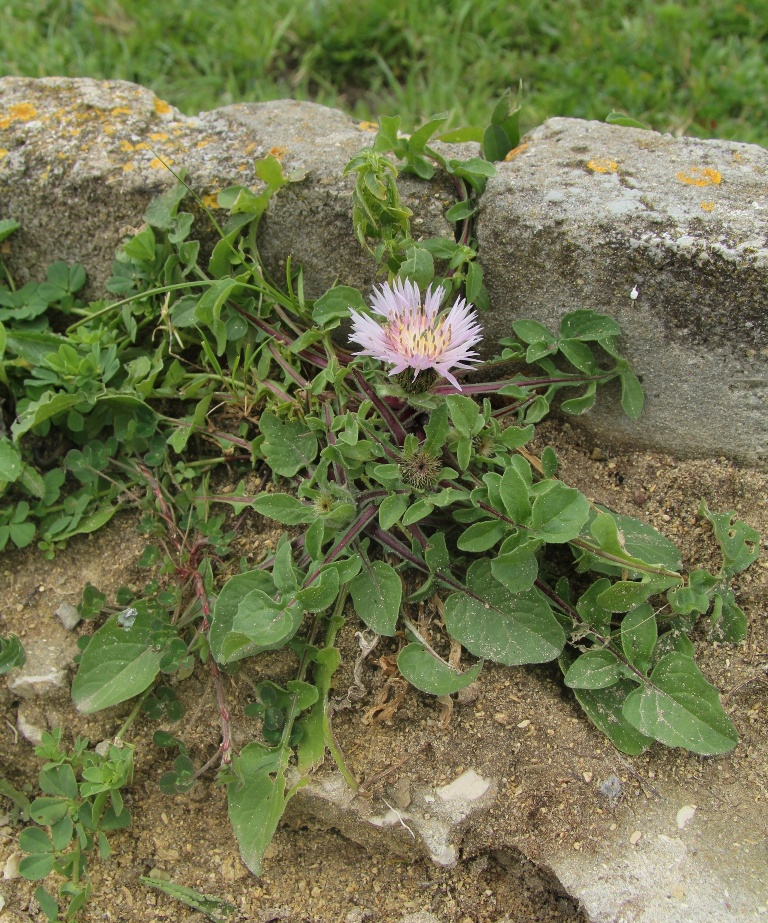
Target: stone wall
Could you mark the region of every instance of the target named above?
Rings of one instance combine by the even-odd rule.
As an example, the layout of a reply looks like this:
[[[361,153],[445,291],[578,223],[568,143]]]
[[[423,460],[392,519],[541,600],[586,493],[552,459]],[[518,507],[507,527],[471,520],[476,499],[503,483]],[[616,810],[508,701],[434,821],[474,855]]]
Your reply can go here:
[[[609,450],[629,445],[653,447],[680,456],[725,455],[757,464],[768,460],[768,317],[768,151],[754,145],[667,137],[652,132],[568,119],[552,119],[528,135],[488,185],[475,226],[492,303],[483,319],[488,354],[518,316],[534,317],[554,329],[561,314],[580,306],[616,316],[626,333],[624,348],[646,388],[647,407],[640,421],[625,420],[614,395],[606,395],[581,420]],[[354,240],[351,222],[351,181],[340,176],[351,155],[372,142],[375,127],[315,104],[290,101],[236,105],[188,118],[143,88],[129,83],[57,78],[0,80],[0,218],[16,217],[23,228],[6,242],[4,258],[17,279],[40,278],[54,259],[82,262],[89,274],[91,296],[102,294],[116,246],[138,225],[148,201],[175,181],[167,167],[187,170],[191,183],[213,209],[217,191],[236,182],[256,188],[252,161],[272,151],[288,169],[306,171],[306,179],[282,191],[261,226],[260,246],[269,271],[279,279],[286,256],[304,267],[306,292],[315,297],[336,281],[370,290],[376,268]],[[414,231],[425,236],[452,233],[442,215],[453,200],[451,186],[401,177],[402,193],[415,215]]]

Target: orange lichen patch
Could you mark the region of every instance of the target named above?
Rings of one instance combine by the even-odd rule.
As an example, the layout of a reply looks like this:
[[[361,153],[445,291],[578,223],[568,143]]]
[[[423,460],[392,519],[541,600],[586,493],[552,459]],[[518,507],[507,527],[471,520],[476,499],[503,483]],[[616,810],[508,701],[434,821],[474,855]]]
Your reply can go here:
[[[506,155],[504,159],[507,162],[512,161],[516,157],[524,152],[529,146],[527,142],[522,144],[521,144],[509,151]]]
[[[286,152],[286,148],[283,146],[275,146],[270,149],[268,153],[274,156],[276,159],[281,160],[285,156]]]
[[[587,168],[596,173],[604,174],[613,173],[617,171],[618,166],[617,162],[607,159],[595,159],[587,162]]]
[[[217,194],[213,193],[211,194],[207,194],[202,196],[202,202],[205,207],[212,209],[217,209],[221,207],[218,202]]]
[[[127,115],[131,114],[131,109],[127,107],[114,107],[111,111],[111,115],[114,116],[123,115]]]
[[[237,169],[242,172],[248,169],[247,165],[243,164],[241,165],[239,165]]]
[[[167,141],[169,136],[166,133],[158,132],[150,134],[150,139],[154,141]]]
[[[171,106],[166,102],[158,98],[155,98],[154,105],[154,109],[157,114],[161,115],[165,115],[171,111]]]
[[[249,142],[244,149],[244,153],[247,154],[251,153],[256,147],[256,143],[254,142]]]
[[[8,110],[8,115],[0,118],[0,129],[4,129],[10,126],[15,121],[29,121],[37,116],[37,111],[34,106],[28,103],[21,103],[11,106]]]
[[[742,162],[744,161],[744,157],[738,152],[732,152],[732,160],[736,162]]]
[[[127,172],[131,171],[135,169],[134,164],[130,162],[125,162],[122,166],[123,171]]]
[[[363,120],[359,122],[357,127],[362,131],[371,132],[376,132],[380,129],[378,123]]]
[[[120,149],[125,152],[130,152],[135,150],[134,145],[130,142],[126,140],[122,140],[120,144]]]
[[[704,168],[694,167],[687,173],[681,171],[676,174],[676,178],[681,182],[690,185],[701,187],[720,184],[722,179],[721,175],[718,171],[711,168]]]
[[[166,167],[166,165],[172,162],[169,158],[165,161],[164,161],[156,157],[151,161],[149,166],[153,169],[161,169]]]
[[[700,204],[702,209],[707,212],[711,212],[715,206],[715,201],[702,201]]]

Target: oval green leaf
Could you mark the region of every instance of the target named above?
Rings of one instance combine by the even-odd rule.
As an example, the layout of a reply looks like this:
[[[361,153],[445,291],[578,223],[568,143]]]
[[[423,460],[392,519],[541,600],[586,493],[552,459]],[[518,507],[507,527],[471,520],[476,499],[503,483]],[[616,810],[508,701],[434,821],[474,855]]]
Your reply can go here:
[[[439,696],[452,694],[466,687],[478,677],[484,663],[480,661],[463,673],[458,672],[434,656],[420,642],[414,642],[407,645],[400,653],[397,659],[398,668],[407,681],[423,692]]]

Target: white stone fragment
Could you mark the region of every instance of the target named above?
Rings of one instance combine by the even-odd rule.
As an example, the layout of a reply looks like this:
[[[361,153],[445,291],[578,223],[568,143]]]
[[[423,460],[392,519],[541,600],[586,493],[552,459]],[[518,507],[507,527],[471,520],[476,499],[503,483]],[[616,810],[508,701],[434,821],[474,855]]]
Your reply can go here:
[[[693,818],[697,809],[695,805],[685,805],[678,810],[676,817],[676,821],[678,829],[683,830],[686,826]]]

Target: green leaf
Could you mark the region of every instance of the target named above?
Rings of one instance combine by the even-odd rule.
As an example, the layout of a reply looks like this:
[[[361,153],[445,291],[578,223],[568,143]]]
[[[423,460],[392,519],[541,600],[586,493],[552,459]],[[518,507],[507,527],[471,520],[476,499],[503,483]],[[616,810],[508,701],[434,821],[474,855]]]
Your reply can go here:
[[[461,435],[467,437],[474,437],[483,427],[485,422],[476,402],[472,399],[458,394],[448,394],[445,399],[452,424]]]
[[[378,634],[389,637],[394,635],[401,608],[402,596],[402,582],[399,575],[392,566],[382,561],[372,561],[349,583],[349,589],[357,615],[362,619],[369,628]]]
[[[642,386],[639,380],[631,370],[628,365],[622,367],[620,371],[621,391],[621,404],[627,416],[633,419],[637,419],[641,415],[644,404],[644,395]]]
[[[35,898],[39,905],[41,910],[49,923],[57,923],[59,909],[57,902],[51,894],[41,884],[35,891]]]
[[[51,826],[50,831],[54,849],[58,852],[64,851],[71,841],[74,831],[74,824],[69,814],[65,814]]]
[[[461,221],[473,215],[476,210],[476,206],[469,201],[466,200],[457,202],[445,212],[445,219],[453,223]]]
[[[307,505],[297,498],[291,495],[283,493],[275,494],[261,494],[252,501],[252,508],[257,512],[281,523],[287,525],[295,525],[309,523],[315,520],[317,515],[312,507]]]
[[[434,262],[431,254],[424,248],[414,245],[407,250],[407,258],[401,264],[398,276],[402,278],[409,278],[422,288],[426,288],[434,277]]]
[[[237,908],[232,904],[220,898],[200,893],[190,888],[167,881],[140,876],[139,879],[144,885],[161,891],[170,897],[203,914],[216,923],[227,923],[231,917],[238,913]]]
[[[265,650],[273,650],[283,646],[297,632],[303,617],[303,608],[292,599],[290,592],[286,601],[276,602],[271,595],[260,589],[253,589],[238,599],[237,607],[229,632],[222,631],[222,620],[218,619],[218,629],[214,635],[213,628],[217,615],[218,600],[214,607],[209,638],[212,653],[219,663],[226,664]],[[226,585],[221,595],[237,577],[232,577]],[[230,595],[226,599],[229,612]]]
[[[266,411],[261,416],[259,426],[265,437],[261,447],[266,460],[274,472],[285,477],[292,477],[300,470],[313,463],[318,454],[318,440],[303,422],[295,421],[281,422],[272,412]]]
[[[43,769],[40,774],[40,786],[43,792],[47,795],[72,799],[77,798],[78,792],[77,782],[71,765],[66,764]]]
[[[756,560],[760,552],[760,534],[741,520],[734,520],[736,513],[732,511],[717,514],[710,511],[703,499],[699,509],[699,515],[705,517],[712,526],[723,556],[723,570],[729,577],[746,569]]]
[[[590,505],[585,496],[575,489],[566,487],[561,481],[541,481],[533,489],[539,493],[533,503],[530,520],[530,526],[534,534],[543,539],[548,543],[565,543],[578,537],[590,514]]]
[[[632,558],[644,563],[663,567],[669,570],[676,571],[681,568],[680,552],[676,545],[651,526],[632,517],[613,513],[601,507],[600,512],[589,526],[603,549],[622,557],[628,555],[627,564],[631,564]],[[603,516],[613,520],[613,526],[608,523]],[[618,573],[620,568],[614,568],[614,572]]]
[[[55,393],[47,390],[38,400],[32,401],[12,424],[11,429],[14,441],[18,441],[20,437],[36,426],[56,415],[86,403],[86,396],[83,392],[69,393]]]
[[[26,879],[32,881],[37,881],[45,878],[50,874],[53,869],[55,858],[53,852],[41,853],[29,855],[22,858],[19,864],[19,873]]]
[[[628,661],[644,671],[650,663],[651,657],[657,641],[658,631],[654,608],[646,603],[628,612],[622,621],[620,630],[622,649]]]
[[[497,519],[480,521],[469,526],[457,539],[457,546],[460,550],[478,553],[486,551],[495,546],[505,534],[509,526],[505,523]]]
[[[19,222],[13,219],[2,219],[0,222],[0,243],[8,237],[21,226]]]
[[[243,861],[254,875],[261,876],[263,855],[270,843],[287,804],[286,783],[284,776],[284,764],[281,760],[281,750],[269,748],[258,742],[251,742],[233,760],[233,769],[239,778],[228,785],[228,815],[235,834]]]
[[[422,447],[423,451],[430,456],[437,455],[444,446],[450,430],[448,419],[448,408],[446,403],[441,403],[430,413],[428,422],[425,427],[425,441]]]
[[[11,635],[7,638],[0,637],[0,675],[10,672],[14,668],[23,666],[26,661],[26,656],[20,640],[16,635]]]
[[[623,712],[628,721],[642,733],[653,738],[670,747],[682,747],[702,755],[713,755],[729,752],[737,743],[737,733],[732,723],[723,710],[717,690],[708,683],[692,659],[674,651],[662,657],[650,675],[650,684],[636,689],[627,698],[623,707]]]
[[[19,819],[26,822],[30,817],[31,807],[29,800],[23,793],[19,791],[3,778],[0,778],[0,795],[10,800],[17,810]]]
[[[710,619],[710,634],[713,639],[727,642],[738,643],[746,637],[748,625],[748,621],[744,612],[735,602],[735,596],[732,590],[717,589],[713,597],[713,609]]]
[[[223,644],[231,636],[241,603],[252,591],[257,590],[272,594],[276,591],[271,577],[263,570],[253,570],[232,576],[224,586],[215,602],[211,618],[211,625],[209,633],[209,642],[214,659],[221,662]],[[247,656],[259,649],[257,645],[245,638],[240,656],[231,660]]]
[[[651,126],[639,120],[617,111],[611,111],[605,120],[607,124],[648,130],[652,130]]]
[[[569,688],[580,689],[603,689],[611,686],[621,678],[621,672],[622,664],[614,654],[603,648],[587,651],[575,659],[565,674],[564,682]]]
[[[525,545],[505,553],[502,545],[502,553],[491,561],[491,570],[494,578],[505,587],[509,593],[519,593],[529,590],[533,585],[538,573],[538,562],[534,552],[529,546]]]
[[[151,646],[151,617],[144,611],[140,611],[130,627],[121,627],[116,617],[111,619],[95,633],[83,654],[78,672],[72,684],[72,700],[80,712],[88,714],[110,707],[141,693],[151,685],[157,675],[163,652]]]
[[[306,612],[322,612],[335,602],[339,592],[339,574],[335,568],[331,567],[322,571],[310,585],[296,593],[296,599]]]
[[[508,515],[515,523],[525,524],[530,520],[531,508],[529,493],[530,483],[518,469],[515,465],[510,465],[504,472],[500,484],[501,499]]]
[[[365,301],[359,290],[350,286],[339,285],[332,288],[315,301],[312,311],[312,318],[317,325],[323,327],[330,324],[331,322],[349,318],[351,309],[366,312],[368,309]]]
[[[642,581],[618,581],[609,588],[601,593],[597,600],[600,606],[612,612],[625,612],[644,603],[656,591],[654,583],[649,580]]]
[[[19,449],[6,437],[4,436],[0,438],[0,482],[14,483],[21,476],[23,465]]]
[[[383,529],[388,530],[398,521],[409,507],[410,501],[409,497],[404,494],[391,494],[381,502],[379,509],[379,523]]]
[[[543,596],[534,590],[518,594],[510,594],[504,586],[493,578],[490,561],[482,560],[473,563],[468,572],[468,588],[481,599],[476,599],[463,592],[455,592],[445,602],[445,623],[449,634],[476,656],[509,665],[546,662],[554,659],[561,653],[565,640],[564,632]]]
[[[630,680],[621,680],[607,688],[599,689],[574,689],[574,695],[591,722],[609,738],[619,751],[629,755],[638,755],[652,743],[652,738],[642,734],[628,722],[621,710],[627,696],[636,687]]]
[[[463,673],[456,671],[446,663],[438,659],[419,642],[412,642],[402,649],[397,659],[398,668],[407,681],[423,692],[439,696],[452,694],[466,687],[478,677],[484,664],[480,661]]]
[[[37,827],[28,827],[23,830],[19,836],[19,846],[22,851],[33,854],[45,854],[54,852],[54,846],[49,836],[41,829]]]
[[[154,262],[155,252],[156,238],[151,226],[147,226],[124,245],[123,251],[133,260],[145,262]]]

